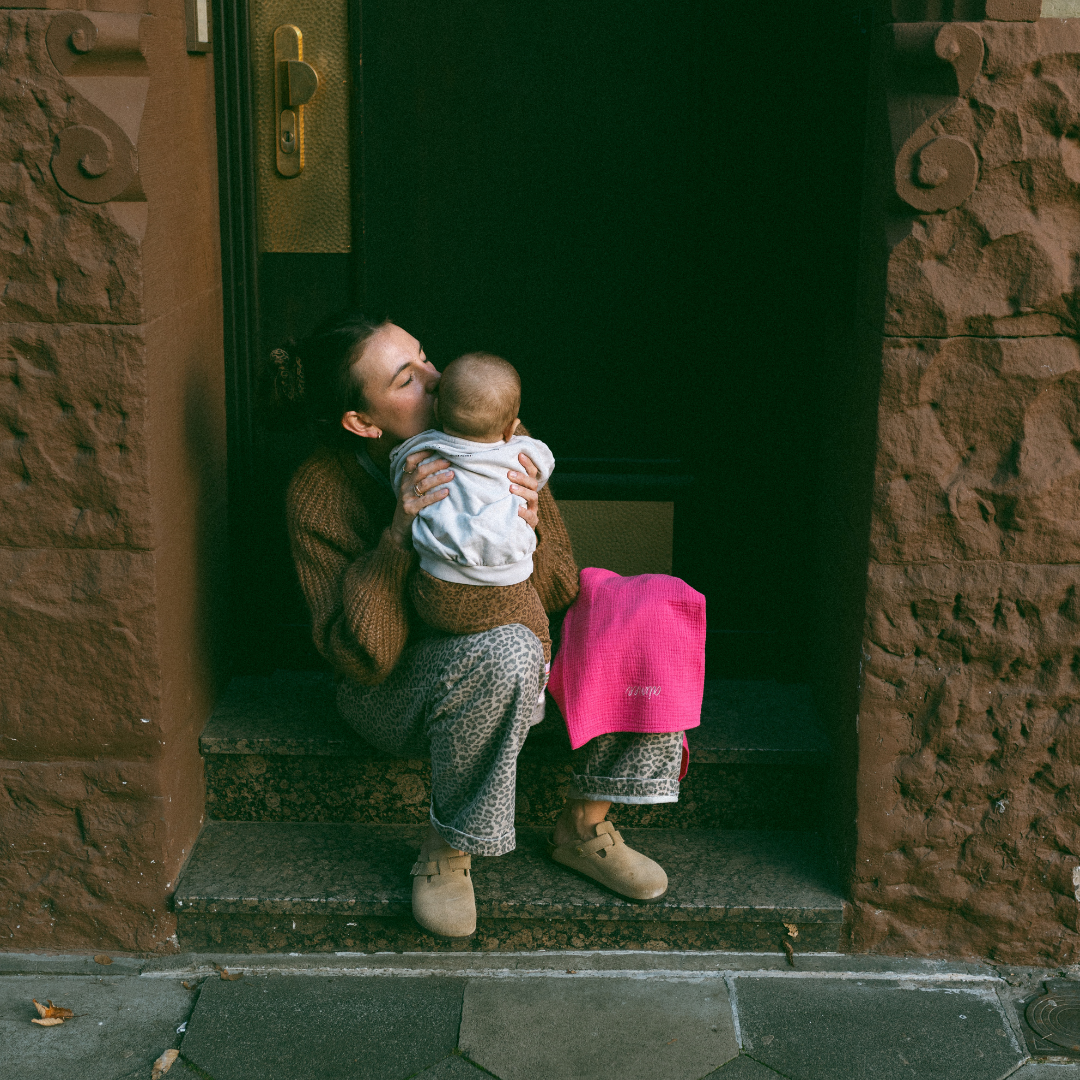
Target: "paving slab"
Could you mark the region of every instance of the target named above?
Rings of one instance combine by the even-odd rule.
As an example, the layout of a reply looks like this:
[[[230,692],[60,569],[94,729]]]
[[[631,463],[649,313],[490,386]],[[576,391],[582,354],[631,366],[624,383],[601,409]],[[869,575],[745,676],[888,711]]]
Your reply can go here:
[[[567,1080],[698,1080],[739,1053],[726,987],[720,980],[612,979],[589,978],[571,979],[473,979],[466,984],[459,1043],[462,1053],[501,1080],[531,1080],[555,1078]]]
[[[741,978],[735,982],[736,1003],[745,1051],[791,1080],[998,1080],[1009,1075],[1027,1055],[1018,1045],[993,991],[986,987],[944,986],[877,981],[819,979]]]
[[[742,1053],[740,1056],[730,1061],[715,1072],[710,1074],[705,1080],[784,1080],[781,1076],[773,1070]]]
[[[0,1079],[9,1080],[55,1080],[59,1077],[92,1077],[96,1080],[126,1080],[131,1076],[149,1077],[153,1061],[166,1049],[178,1046],[182,1036],[176,1030],[189,1016],[195,996],[176,981],[164,979],[142,980],[136,977],[34,976],[13,975],[0,978]],[[44,1028],[30,1022],[37,1014],[31,999],[73,1009],[75,1017],[58,1026]]]
[[[1080,1064],[1064,1063],[1029,1063],[1010,1076],[1009,1080],[1080,1080]]]
[[[441,1061],[418,1075],[414,1080],[483,1080],[491,1075],[474,1065],[462,1056],[454,1055]]]
[[[245,977],[235,982],[211,978],[204,983],[180,1049],[185,1060],[217,1080],[296,1080],[300,1077],[317,1077],[322,1080],[403,1080],[445,1058],[456,1047],[464,985],[461,980],[432,977],[364,979],[302,976]]]
[[[145,969],[148,963],[146,959],[100,953],[83,954],[0,953],[0,976],[21,974],[34,975],[46,974],[67,975],[113,976],[136,975]],[[94,955],[107,959],[108,963],[99,963],[94,959]]]
[[[181,1056],[172,1065],[167,1075],[169,1080],[206,1080],[206,1074],[187,1063]],[[147,1073],[139,1073],[138,1080],[147,1080]],[[129,1080],[125,1076],[122,1080]],[[133,1076],[132,1080],[137,1080]]]

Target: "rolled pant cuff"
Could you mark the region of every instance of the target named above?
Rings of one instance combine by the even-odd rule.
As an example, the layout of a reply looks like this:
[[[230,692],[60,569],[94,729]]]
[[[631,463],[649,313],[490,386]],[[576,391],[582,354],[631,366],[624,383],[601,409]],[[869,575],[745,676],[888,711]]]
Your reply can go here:
[[[461,851],[480,856],[499,856],[514,850],[516,846],[516,834],[513,826],[504,836],[493,838],[478,837],[446,825],[437,819],[432,809],[429,814],[431,824],[447,843]]]
[[[572,774],[572,780],[566,797],[570,799],[582,799],[592,801],[610,801],[614,803],[643,805],[678,802],[680,782],[672,778],[645,778],[607,777]]]

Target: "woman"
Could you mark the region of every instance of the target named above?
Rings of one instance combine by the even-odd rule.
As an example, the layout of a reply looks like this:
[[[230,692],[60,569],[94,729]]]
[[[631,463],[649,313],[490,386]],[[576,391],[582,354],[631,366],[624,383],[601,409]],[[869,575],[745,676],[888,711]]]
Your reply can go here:
[[[424,627],[407,606],[406,578],[416,561],[411,545],[411,522],[422,508],[445,497],[453,476],[445,461],[411,456],[399,491],[390,482],[389,453],[396,445],[433,426],[433,396],[440,377],[414,337],[393,323],[372,324],[356,312],[346,312],[323,326],[304,347],[302,362],[277,352],[279,367],[324,431],[326,446],[301,465],[288,491],[289,532],[300,583],[312,613],[314,644],[341,676],[337,701],[342,716],[367,743],[399,756],[431,755],[432,779],[430,826],[413,871],[413,914],[419,924],[436,935],[460,939],[474,933],[476,920],[470,855],[497,856],[514,849],[516,761],[530,727],[542,718],[543,653],[536,635],[516,624],[469,636],[445,636]],[[651,803],[677,800],[682,734],[642,735],[619,733],[599,737],[575,752],[573,782],[550,844],[554,858],[633,900],[653,900],[665,894],[668,880],[661,866],[627,846],[605,818],[612,802]],[[537,468],[522,454],[521,470],[507,473],[508,489],[525,501],[518,514],[537,532],[533,581],[549,614],[566,609],[578,592],[578,574],[566,531],[550,491],[537,492]]]

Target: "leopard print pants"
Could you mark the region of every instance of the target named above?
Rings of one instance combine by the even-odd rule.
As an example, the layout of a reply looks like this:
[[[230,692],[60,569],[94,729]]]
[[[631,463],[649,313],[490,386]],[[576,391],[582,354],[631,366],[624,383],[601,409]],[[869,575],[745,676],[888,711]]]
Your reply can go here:
[[[543,650],[537,636],[520,624],[511,624],[477,634],[422,640],[407,647],[391,674],[378,686],[363,686],[345,679],[339,686],[337,701],[341,715],[367,743],[396,756],[430,756],[432,769],[431,823],[448,844],[471,854],[494,856],[513,851],[517,758],[530,728],[544,718],[544,705],[537,703],[544,670]],[[636,735],[621,733],[599,737],[574,753],[574,774],[575,796],[624,802],[663,802],[677,799],[682,735]]]
[[[678,801],[683,742],[683,732],[648,734],[615,732],[597,736],[573,752],[573,778],[566,798],[605,801],[627,804],[652,804]]]

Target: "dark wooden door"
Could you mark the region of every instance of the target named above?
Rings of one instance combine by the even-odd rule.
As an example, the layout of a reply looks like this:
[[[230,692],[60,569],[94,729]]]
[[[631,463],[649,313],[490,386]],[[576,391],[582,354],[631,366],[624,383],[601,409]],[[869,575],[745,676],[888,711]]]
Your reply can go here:
[[[362,40],[363,65],[354,71],[354,175],[363,227],[351,256],[263,254],[254,272],[260,312],[248,362],[254,371],[281,339],[302,336],[323,314],[352,299],[414,332],[438,367],[466,350],[487,349],[509,358],[523,375],[523,419],[555,452],[557,497],[677,499],[674,570],[708,595],[711,661],[714,672],[791,675],[812,618],[817,429],[822,371],[850,324],[861,140],[860,26],[830,5],[778,3],[768,7],[701,0],[409,0],[365,0],[352,21]],[[244,554],[237,566],[248,666],[297,666],[312,662],[304,611],[287,557],[281,508],[286,477],[312,445],[306,435],[268,432],[248,418],[248,468],[234,497],[234,529]]]

